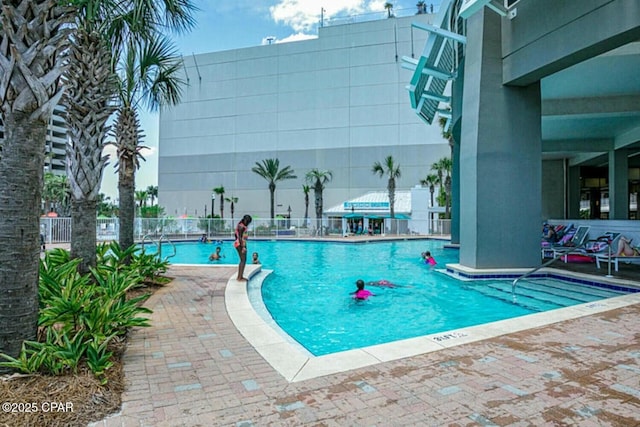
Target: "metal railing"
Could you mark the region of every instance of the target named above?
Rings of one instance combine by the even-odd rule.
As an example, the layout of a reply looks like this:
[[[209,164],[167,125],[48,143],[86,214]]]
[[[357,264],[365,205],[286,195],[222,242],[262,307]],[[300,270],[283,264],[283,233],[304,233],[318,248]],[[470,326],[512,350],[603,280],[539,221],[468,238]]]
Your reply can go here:
[[[447,219],[430,220],[400,219],[375,219],[375,226],[370,230],[366,227],[358,233],[353,221],[344,221],[338,217],[328,217],[319,221],[314,218],[255,218],[249,228],[249,233],[254,237],[279,239],[295,237],[299,238],[314,237],[341,236],[359,234],[376,236],[380,235],[415,236],[450,236],[451,220]],[[134,223],[134,239],[140,243],[146,238],[157,240],[161,237],[173,240],[196,240],[203,235],[212,240],[233,239],[235,227],[240,218],[221,219],[217,218],[135,218]],[[67,243],[71,241],[72,222],[70,217],[40,218],[41,231],[47,244],[56,243]],[[96,234],[98,242],[118,240],[119,228],[119,218],[97,218],[96,223]]]
[[[177,252],[177,250],[173,242],[167,238],[163,235],[156,241],[152,239],[150,235],[145,235],[140,242],[144,251],[144,246],[146,242],[148,242],[155,245],[156,247],[158,259],[162,260],[162,242],[165,241],[170,245],[173,251],[171,255],[166,256],[165,259],[171,258],[175,256]]]
[[[515,294],[515,288],[517,284],[520,280],[524,279],[530,276],[537,271],[549,265],[559,259],[571,253],[581,249],[585,249],[588,243],[593,242],[598,240],[589,240],[578,246],[568,248],[564,251],[558,251],[558,254],[554,256],[551,260],[545,262],[539,266],[531,270],[519,277],[515,279],[512,283],[512,296],[515,302],[516,297]],[[611,245],[609,245],[609,252],[610,250]]]

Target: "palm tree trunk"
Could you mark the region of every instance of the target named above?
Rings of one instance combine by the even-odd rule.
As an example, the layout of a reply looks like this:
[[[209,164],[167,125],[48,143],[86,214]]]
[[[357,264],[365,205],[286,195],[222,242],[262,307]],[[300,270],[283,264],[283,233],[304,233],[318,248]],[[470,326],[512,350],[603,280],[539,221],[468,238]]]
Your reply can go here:
[[[96,266],[96,208],[102,175],[106,160],[102,153],[109,128],[106,123],[114,109],[115,80],[111,67],[111,51],[99,33],[85,31],[81,28],[77,31],[74,44],[69,50],[69,66],[65,79],[66,92],[63,97],[66,110],[69,141],[66,148],[68,161],[67,172],[72,193],[72,228],[71,257],[83,259],[79,266],[79,272],[88,273],[88,266]]]
[[[270,189],[270,211],[271,223],[272,227],[274,225],[275,209],[275,189],[270,186],[269,191]]]
[[[135,197],[135,172],[134,159],[128,156],[120,159],[119,170],[118,190],[119,194],[119,243],[122,249],[128,248],[134,244]]]
[[[97,201],[88,199],[80,200],[72,199],[72,211],[71,215],[72,221],[72,234],[82,238],[72,238],[70,254],[72,258],[80,258],[81,262],[78,268],[79,272],[83,274],[88,273],[90,266],[95,266],[96,260],[96,246],[97,242],[96,233],[96,223]]]
[[[4,139],[1,145],[2,161],[0,161],[0,196],[0,226],[0,326],[0,351],[16,358],[19,353],[23,340],[36,340],[38,313],[38,282],[40,246],[39,241],[39,220],[47,123],[40,120],[31,120],[29,113],[14,113],[4,112]]]
[[[119,216],[119,245],[124,249],[131,247],[134,243],[134,225],[136,205],[135,200],[135,174],[138,164],[138,150],[139,142],[142,136],[140,129],[140,125],[136,111],[132,108],[128,106],[123,106],[119,112],[116,122],[116,140],[118,160],[118,168]],[[129,258],[123,261],[128,264]]]
[[[317,228],[319,235],[322,235],[322,219],[323,201],[322,190],[316,190],[318,189],[314,190],[315,202],[316,217],[317,223]]]

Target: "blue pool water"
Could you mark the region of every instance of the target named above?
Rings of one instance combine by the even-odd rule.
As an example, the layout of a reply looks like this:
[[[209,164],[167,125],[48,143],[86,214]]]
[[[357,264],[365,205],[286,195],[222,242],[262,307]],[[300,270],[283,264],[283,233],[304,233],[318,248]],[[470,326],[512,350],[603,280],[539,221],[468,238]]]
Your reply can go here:
[[[314,355],[321,355],[471,326],[620,295],[620,292],[567,283],[556,279],[539,279],[519,282],[518,299],[514,304],[511,294],[511,281],[502,280],[461,282],[435,270],[458,261],[458,252],[453,249],[443,249],[443,242],[431,240],[405,241],[352,244],[317,242],[267,241],[249,241],[249,254],[258,251],[263,268],[274,271],[263,282],[262,295],[265,306],[279,326]],[[207,258],[215,249],[215,244],[185,243],[178,245],[177,255],[170,262],[213,264]],[[387,280],[400,286],[395,288],[367,287],[376,295],[363,302],[355,301],[349,294],[356,289],[355,282],[358,278],[367,281]],[[222,243],[223,263],[238,264],[237,254],[230,241]],[[438,263],[434,269],[420,260],[420,252],[430,250]]]

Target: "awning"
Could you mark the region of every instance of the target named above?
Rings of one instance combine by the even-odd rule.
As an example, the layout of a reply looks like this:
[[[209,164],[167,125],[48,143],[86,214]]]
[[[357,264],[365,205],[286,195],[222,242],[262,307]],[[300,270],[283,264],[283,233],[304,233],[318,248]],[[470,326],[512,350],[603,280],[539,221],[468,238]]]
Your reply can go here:
[[[411,218],[407,215],[403,214],[395,214],[395,215],[394,219],[403,220],[407,220]],[[389,215],[385,217],[387,218],[391,218],[391,216]]]

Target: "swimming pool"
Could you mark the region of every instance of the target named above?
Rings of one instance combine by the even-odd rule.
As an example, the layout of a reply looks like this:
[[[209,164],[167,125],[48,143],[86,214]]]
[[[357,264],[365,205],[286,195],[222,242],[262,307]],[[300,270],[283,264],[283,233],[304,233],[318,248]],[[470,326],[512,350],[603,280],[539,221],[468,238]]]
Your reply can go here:
[[[421,262],[420,253],[429,249],[438,262],[438,268],[458,260],[457,250],[443,249],[443,242],[430,239],[359,244],[329,243],[325,242],[249,241],[249,252],[259,252],[263,268],[273,270],[258,291],[268,312],[283,330],[312,354],[317,356],[486,323],[620,295],[620,292],[604,290],[561,282],[556,279],[539,279],[519,284],[519,290],[528,295],[519,296],[516,304],[511,300],[510,281],[479,281],[463,282],[440,273]],[[207,257],[217,245],[193,244],[179,244],[178,255],[171,261],[177,263],[211,263]],[[360,278],[366,282],[385,279],[400,286],[395,288],[369,287],[377,295],[362,303],[354,301],[349,294],[355,290],[355,281]],[[224,263],[237,264],[237,255],[230,242],[223,242]]]

